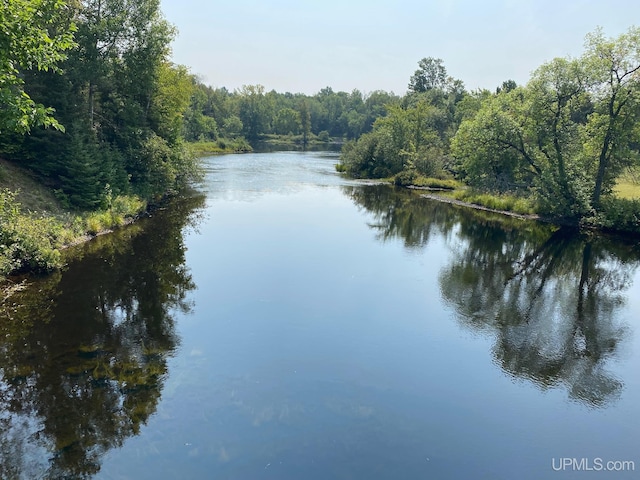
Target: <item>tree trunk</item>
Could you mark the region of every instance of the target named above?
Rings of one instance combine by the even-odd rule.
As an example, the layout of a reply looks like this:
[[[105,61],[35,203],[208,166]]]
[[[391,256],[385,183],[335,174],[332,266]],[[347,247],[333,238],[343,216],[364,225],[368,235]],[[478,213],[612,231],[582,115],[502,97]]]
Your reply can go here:
[[[601,152],[599,157],[598,172],[597,170],[596,180],[592,197],[592,205],[597,210],[600,206],[600,201],[605,174],[609,163],[612,125],[610,124],[606,134]]]

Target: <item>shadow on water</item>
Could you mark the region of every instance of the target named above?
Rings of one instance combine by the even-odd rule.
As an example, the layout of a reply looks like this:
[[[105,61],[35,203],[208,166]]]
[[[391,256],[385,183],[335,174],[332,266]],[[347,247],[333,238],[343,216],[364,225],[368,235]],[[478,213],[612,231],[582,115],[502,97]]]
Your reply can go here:
[[[607,371],[607,364],[619,356],[619,346],[629,333],[629,326],[620,321],[617,313],[624,305],[632,278],[640,262],[638,245],[597,235],[583,234],[536,223],[508,218],[419,198],[415,194],[385,186],[343,187],[345,192],[357,205],[373,214],[374,222],[370,224],[381,241],[400,237],[409,249],[423,248],[436,236],[445,236],[453,251],[449,263],[440,271],[439,282],[442,299],[452,307],[460,324],[471,331],[487,333],[495,338],[493,354],[496,363],[509,375],[517,379],[527,379],[543,389],[563,385],[571,399],[593,407],[603,407],[618,398],[624,386],[622,381]]]
[[[125,439],[137,434],[157,408],[167,370],[167,360],[179,343],[174,324],[175,312],[190,312],[191,306],[185,301],[187,292],[196,287],[186,266],[183,229],[195,226],[205,196],[196,195],[174,200],[169,208],[156,212],[154,216],[113,234],[101,237],[70,252],[66,270],[38,281],[0,306],[0,478],[85,478],[100,470],[100,457],[108,450],[122,445]]]

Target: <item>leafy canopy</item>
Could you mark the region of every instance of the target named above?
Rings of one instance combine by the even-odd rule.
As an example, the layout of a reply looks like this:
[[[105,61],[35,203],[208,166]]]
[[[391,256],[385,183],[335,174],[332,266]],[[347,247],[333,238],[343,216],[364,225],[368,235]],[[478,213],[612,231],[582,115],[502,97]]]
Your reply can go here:
[[[57,64],[66,58],[65,52],[74,46],[73,35],[75,28],[65,13],[66,6],[63,0],[0,0],[0,133],[7,131],[27,134],[33,126],[42,125],[62,129],[61,125],[52,117],[53,109],[33,101],[25,91],[21,72],[25,70],[58,70]]]

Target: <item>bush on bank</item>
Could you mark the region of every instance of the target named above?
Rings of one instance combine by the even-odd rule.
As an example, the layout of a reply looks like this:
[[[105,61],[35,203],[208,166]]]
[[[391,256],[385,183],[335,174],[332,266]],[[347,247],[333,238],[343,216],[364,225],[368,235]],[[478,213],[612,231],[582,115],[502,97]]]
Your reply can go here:
[[[0,280],[8,275],[29,271],[36,272],[47,272],[62,266],[60,250],[66,246],[78,241],[87,235],[93,235],[123,225],[130,219],[145,211],[147,203],[134,196],[116,196],[108,206],[98,211],[76,215],[67,215],[64,219],[47,214],[38,214],[31,212],[22,212],[20,203],[16,199],[16,193],[6,189],[0,189]]]

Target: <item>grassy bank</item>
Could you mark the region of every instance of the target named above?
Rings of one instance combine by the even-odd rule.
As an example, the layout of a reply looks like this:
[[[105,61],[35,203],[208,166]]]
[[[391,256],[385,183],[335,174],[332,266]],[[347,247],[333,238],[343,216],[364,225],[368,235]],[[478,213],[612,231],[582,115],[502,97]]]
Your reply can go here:
[[[305,140],[303,134],[291,135],[264,134],[259,138],[260,143],[277,147],[282,146],[303,148],[305,145]],[[343,143],[343,139],[339,137],[330,137],[327,132],[321,132],[321,135],[309,134],[306,141],[306,147],[314,150],[318,150],[322,149],[327,150],[339,150]]]
[[[453,181],[449,184],[444,184],[439,188],[438,182],[431,179],[423,179],[411,182],[410,188],[416,188],[425,187],[442,190],[429,198],[441,198],[446,201],[453,201],[458,204],[466,204],[472,207],[478,206],[492,211],[527,216],[534,216],[545,217],[549,221],[560,224],[580,225],[584,227],[640,235],[640,183],[637,177],[631,172],[625,174],[618,179],[612,195],[603,198],[600,212],[592,217],[585,217],[579,223],[576,219],[564,218],[547,218],[535,198],[531,198],[513,195],[481,192],[472,189],[462,184]]]
[[[403,171],[393,177],[375,179],[382,183],[392,183],[399,186],[415,189],[433,190],[429,198],[442,200],[446,202],[513,215],[542,218],[554,223],[566,225],[580,225],[586,228],[640,235],[640,169],[631,169],[626,171],[618,178],[612,194],[603,198],[601,208],[597,214],[580,219],[548,217],[541,208],[536,198],[505,194],[499,194],[475,190],[456,180],[448,179],[424,177],[413,171]],[[336,164],[336,171],[345,173],[345,167],[341,164]]]
[[[530,215],[539,214],[536,202],[530,199],[511,195],[501,195],[476,192],[469,189],[461,189],[453,192],[451,197],[457,200],[471,204],[485,207],[492,210],[511,212],[523,215]]]
[[[251,146],[244,138],[227,140],[222,138],[215,141],[202,141],[189,143],[189,147],[195,156],[200,157],[217,154],[250,152],[253,150]]]
[[[41,183],[28,171],[8,162],[0,160],[0,280],[5,279],[8,275],[27,271],[44,272],[59,268],[61,264],[60,250],[70,245],[85,241],[98,234],[123,225],[130,222],[147,209],[146,202],[134,196],[118,196],[108,199],[103,209],[90,212],[75,212],[64,209],[52,190]]]

